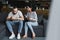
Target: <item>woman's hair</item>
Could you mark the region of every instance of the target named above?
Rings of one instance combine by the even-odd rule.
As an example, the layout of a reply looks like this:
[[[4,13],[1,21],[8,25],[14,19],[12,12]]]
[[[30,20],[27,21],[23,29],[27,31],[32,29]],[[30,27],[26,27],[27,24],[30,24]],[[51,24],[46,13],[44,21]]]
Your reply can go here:
[[[32,7],[32,11],[36,11],[36,8],[34,7]]]
[[[32,11],[36,11],[36,8],[31,6],[27,6],[28,9],[28,7],[33,9],[32,10]]]

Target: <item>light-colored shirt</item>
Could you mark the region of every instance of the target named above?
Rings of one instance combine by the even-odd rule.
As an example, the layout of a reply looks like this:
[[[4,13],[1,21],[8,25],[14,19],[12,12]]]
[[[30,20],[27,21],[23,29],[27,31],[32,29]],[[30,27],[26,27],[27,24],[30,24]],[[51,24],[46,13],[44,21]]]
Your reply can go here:
[[[31,12],[27,12],[27,17],[31,18],[36,19],[36,22],[38,20],[36,12],[35,11],[33,12],[29,13]]]
[[[14,12],[10,12],[8,15],[8,17],[18,18],[16,19],[16,20],[13,21],[20,21],[18,19],[19,18],[24,15],[22,13],[22,12],[18,10],[19,11],[15,14],[12,13]]]
[[[12,13],[14,12],[11,12],[7,15],[10,17],[19,18],[24,15],[22,13],[22,12],[18,10],[19,11],[15,14]]]

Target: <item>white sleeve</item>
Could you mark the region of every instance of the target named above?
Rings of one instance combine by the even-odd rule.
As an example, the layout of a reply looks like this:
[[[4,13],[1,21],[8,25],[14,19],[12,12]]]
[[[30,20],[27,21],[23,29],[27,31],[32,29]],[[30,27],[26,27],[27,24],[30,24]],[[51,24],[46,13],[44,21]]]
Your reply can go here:
[[[12,17],[12,13],[11,11],[8,15],[8,17]]]
[[[23,16],[22,12],[20,10],[19,13],[18,13],[20,17]]]

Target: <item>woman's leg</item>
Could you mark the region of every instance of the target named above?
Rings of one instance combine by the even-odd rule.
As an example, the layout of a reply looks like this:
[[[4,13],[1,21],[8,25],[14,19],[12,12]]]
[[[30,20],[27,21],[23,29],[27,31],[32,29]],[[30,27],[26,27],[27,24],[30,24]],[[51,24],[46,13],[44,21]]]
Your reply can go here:
[[[25,25],[25,33],[24,38],[27,34],[28,28],[29,27],[32,33],[33,37],[35,37],[35,34],[33,29],[32,26],[37,26],[39,24],[36,22],[26,22]]]
[[[27,24],[32,33],[34,33],[34,30],[33,30],[31,22],[27,22],[26,24]]]
[[[35,37],[35,33],[32,26],[37,26],[39,24],[36,22],[27,22],[27,24],[30,29],[32,33],[33,39]]]
[[[25,24],[25,28],[24,26],[25,30],[25,35],[22,37],[26,38],[27,36],[28,28],[27,21]]]

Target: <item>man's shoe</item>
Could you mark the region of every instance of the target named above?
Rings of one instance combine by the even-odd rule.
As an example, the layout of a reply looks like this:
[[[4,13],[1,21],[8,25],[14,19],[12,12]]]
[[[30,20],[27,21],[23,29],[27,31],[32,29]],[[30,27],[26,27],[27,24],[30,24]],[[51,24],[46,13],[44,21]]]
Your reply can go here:
[[[17,39],[20,39],[21,37],[19,33],[17,36]]]
[[[15,36],[13,33],[9,38],[9,39],[13,39]]]

